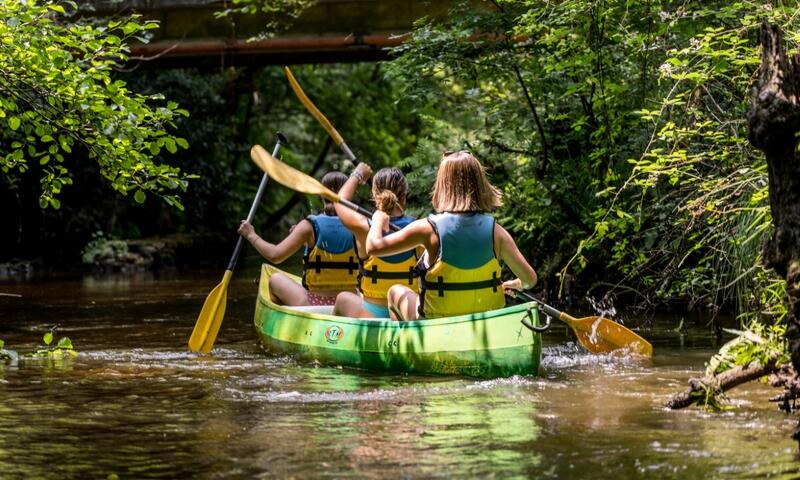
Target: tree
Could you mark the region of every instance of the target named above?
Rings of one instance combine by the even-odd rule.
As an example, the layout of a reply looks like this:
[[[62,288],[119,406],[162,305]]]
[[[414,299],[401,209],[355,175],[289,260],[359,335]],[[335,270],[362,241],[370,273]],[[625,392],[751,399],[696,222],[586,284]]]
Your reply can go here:
[[[124,82],[114,78],[114,71],[126,62],[129,51],[127,43],[133,39],[146,40],[147,31],[157,27],[156,21],[140,22],[136,15],[95,25],[76,19],[77,5],[73,2],[38,2],[31,0],[0,2],[0,149],[0,167],[4,182],[12,186],[20,176],[34,172],[40,176],[41,192],[39,203],[42,208],[60,208],[59,195],[64,187],[73,183],[71,172],[87,158],[96,161],[104,178],[118,191],[124,194],[132,193],[138,203],[145,202],[146,192],[159,196],[169,204],[182,209],[178,193],[186,190],[189,175],[182,174],[177,168],[154,162],[154,156],[164,149],[171,153],[188,146],[187,140],[168,134],[178,115],[188,116],[188,112],[158,95],[143,96],[129,90]]]

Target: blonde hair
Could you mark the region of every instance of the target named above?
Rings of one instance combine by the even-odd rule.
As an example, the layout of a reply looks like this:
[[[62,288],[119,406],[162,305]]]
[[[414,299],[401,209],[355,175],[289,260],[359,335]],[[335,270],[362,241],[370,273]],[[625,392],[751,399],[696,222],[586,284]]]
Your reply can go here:
[[[388,167],[379,170],[373,177],[372,188],[373,197],[377,208],[382,211],[391,214],[395,207],[402,209],[405,208],[409,187],[406,179],[402,172],[395,167]]]
[[[460,151],[458,152],[446,152],[443,156],[432,192],[432,207],[437,212],[489,212],[502,205],[502,192],[488,181],[483,167],[477,159],[468,151]]]

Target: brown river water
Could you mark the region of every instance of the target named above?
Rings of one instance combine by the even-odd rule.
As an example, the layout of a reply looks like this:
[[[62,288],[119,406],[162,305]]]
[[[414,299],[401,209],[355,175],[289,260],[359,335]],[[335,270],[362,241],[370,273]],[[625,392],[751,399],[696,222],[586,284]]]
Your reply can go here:
[[[36,280],[0,283],[0,296],[0,339],[21,354],[35,350],[43,333],[54,325],[75,344],[79,356],[59,362],[27,361],[0,367],[0,478],[273,478],[278,477],[455,478],[796,478],[800,473],[795,444],[788,438],[796,420],[765,400],[774,392],[757,382],[730,393],[732,410],[714,414],[694,408],[673,412],[662,408],[669,395],[682,389],[716,349],[707,328],[698,325],[682,335],[673,331],[680,318],[645,319],[630,315],[622,318],[655,345],[652,363],[588,354],[570,342],[566,328],[558,325],[545,335],[542,375],[483,381],[468,378],[381,374],[309,364],[263,353],[251,323],[256,295],[255,268],[237,272],[229,290],[227,313],[212,356],[191,355],[185,346],[206,294],[221,280],[222,270],[106,276],[59,276]]]

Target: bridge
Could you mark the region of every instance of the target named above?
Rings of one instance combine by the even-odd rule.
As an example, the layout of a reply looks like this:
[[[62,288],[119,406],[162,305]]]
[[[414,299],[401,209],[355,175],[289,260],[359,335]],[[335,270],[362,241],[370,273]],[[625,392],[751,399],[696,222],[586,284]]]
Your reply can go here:
[[[385,60],[389,55],[387,48],[400,45],[413,28],[414,22],[423,17],[442,18],[455,3],[450,1],[374,0],[325,0],[309,1],[296,17],[284,14],[248,13],[231,13],[219,19],[216,14],[237,5],[225,0],[102,0],[91,2],[91,9],[82,10],[82,15],[92,17],[109,17],[134,12],[142,14],[145,19],[159,20],[160,28],[154,31],[154,38],[148,43],[131,45],[131,58],[142,67],[165,68],[200,67],[370,61]]]

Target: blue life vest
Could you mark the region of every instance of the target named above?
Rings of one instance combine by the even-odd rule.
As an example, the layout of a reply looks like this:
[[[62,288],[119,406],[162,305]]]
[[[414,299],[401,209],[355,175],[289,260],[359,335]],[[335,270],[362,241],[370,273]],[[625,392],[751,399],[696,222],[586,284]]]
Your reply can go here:
[[[357,285],[358,264],[354,241],[352,234],[342,223],[338,216],[323,215],[311,215],[307,217],[313,226],[315,243],[312,249],[306,248],[303,259],[303,273],[302,282],[304,287],[310,291],[353,291]]]

